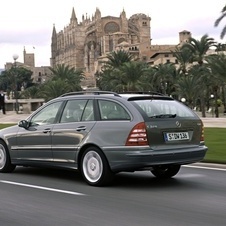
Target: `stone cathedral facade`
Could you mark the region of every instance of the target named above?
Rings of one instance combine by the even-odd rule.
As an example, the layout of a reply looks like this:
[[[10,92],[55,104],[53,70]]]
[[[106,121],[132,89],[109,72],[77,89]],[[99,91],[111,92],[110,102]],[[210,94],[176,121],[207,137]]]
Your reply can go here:
[[[59,64],[64,64],[77,69],[81,69],[85,72],[87,85],[93,86],[93,84],[95,73],[100,70],[103,63],[106,59],[106,55],[113,51],[120,49],[127,50],[140,60],[145,61],[149,61],[151,54],[150,50],[151,42],[150,24],[151,18],[144,14],[134,14],[128,20],[124,10],[120,13],[119,17],[110,16],[102,17],[99,9],[97,8],[92,18],[88,18],[87,15],[82,17],[82,21],[79,23],[74,9],[73,7],[69,25],[62,30],[57,32],[54,24],[52,33],[51,50],[51,60],[50,58],[51,67],[54,67]]]

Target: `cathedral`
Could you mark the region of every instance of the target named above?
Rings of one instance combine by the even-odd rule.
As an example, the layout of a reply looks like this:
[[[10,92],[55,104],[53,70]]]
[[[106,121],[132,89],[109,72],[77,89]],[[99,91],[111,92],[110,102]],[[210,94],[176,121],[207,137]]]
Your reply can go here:
[[[57,33],[55,26],[53,27],[51,45],[51,60],[50,58],[51,67],[54,67],[59,64],[64,64],[74,68],[83,70],[86,76],[86,80],[90,82],[92,87],[92,83],[95,79],[94,78],[95,73],[100,70],[103,63],[109,53],[116,50],[123,49],[128,51],[141,61],[148,61],[151,55],[150,48],[151,44],[150,25],[151,18],[144,14],[134,14],[128,20],[124,10],[120,13],[119,17],[110,16],[102,17],[99,9],[97,8],[92,18],[83,15],[81,23],[79,23],[74,9],[73,7],[69,25]]]

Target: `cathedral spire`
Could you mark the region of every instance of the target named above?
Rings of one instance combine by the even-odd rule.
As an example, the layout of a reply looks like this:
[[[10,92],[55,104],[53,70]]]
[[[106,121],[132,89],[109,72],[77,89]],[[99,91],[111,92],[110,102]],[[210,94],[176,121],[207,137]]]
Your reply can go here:
[[[56,37],[56,33],[55,24],[53,24],[52,37],[52,38]]]
[[[101,13],[99,9],[100,8],[96,8],[95,17],[97,19],[101,19]]]
[[[74,8],[73,6],[70,22],[72,23],[70,24],[77,23],[77,20]]]
[[[123,9],[123,10],[120,16],[126,18],[126,14],[124,8]]]

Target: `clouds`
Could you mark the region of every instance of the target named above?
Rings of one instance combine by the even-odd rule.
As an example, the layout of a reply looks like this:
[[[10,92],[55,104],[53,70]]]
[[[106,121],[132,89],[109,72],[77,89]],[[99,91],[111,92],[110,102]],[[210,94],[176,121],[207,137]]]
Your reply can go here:
[[[27,52],[35,52],[36,66],[42,66],[50,64],[51,51],[50,47],[53,24],[55,25],[58,32],[69,24],[73,6],[78,20],[82,21],[82,15],[90,17],[95,13],[96,8],[100,9],[102,16],[107,16],[109,15],[118,17],[124,8],[127,18],[136,13],[143,13],[151,16],[151,35],[153,40],[152,44],[177,44],[179,41],[179,32],[183,30],[189,30],[196,39],[207,33],[210,37],[217,38],[220,42],[220,33],[225,21],[222,21],[222,25],[214,29],[214,22],[220,15],[221,10],[226,3],[225,0],[217,0],[201,1],[193,0],[187,1],[175,0],[171,1],[167,0],[138,0],[140,1],[122,0],[118,1],[112,0],[76,0],[54,1],[41,0],[37,1],[23,0],[18,1],[14,0],[6,0],[1,6],[1,12],[0,17],[1,21],[0,30],[0,68],[4,68],[5,62],[12,62],[12,56],[15,52],[20,56],[18,60],[23,62],[22,56],[25,45]],[[36,46],[35,50],[31,47]]]

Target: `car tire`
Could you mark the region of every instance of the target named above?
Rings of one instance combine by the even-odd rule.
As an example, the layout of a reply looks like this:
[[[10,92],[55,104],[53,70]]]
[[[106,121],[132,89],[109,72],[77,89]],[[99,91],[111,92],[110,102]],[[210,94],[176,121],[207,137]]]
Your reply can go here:
[[[165,179],[170,178],[176,175],[179,171],[181,166],[179,165],[170,165],[164,166],[165,165],[161,166],[157,166],[153,167],[153,170],[151,170],[152,174],[156,177],[161,179]]]
[[[15,169],[16,165],[11,164],[11,162],[9,152],[7,147],[3,141],[0,141],[0,172],[4,173],[8,173],[13,171]]]
[[[104,186],[109,184],[112,180],[114,175],[112,171],[111,171],[107,160],[102,151],[96,147],[88,147],[84,152],[81,159],[81,165],[80,163],[82,175],[85,180],[89,185],[96,186]]]

